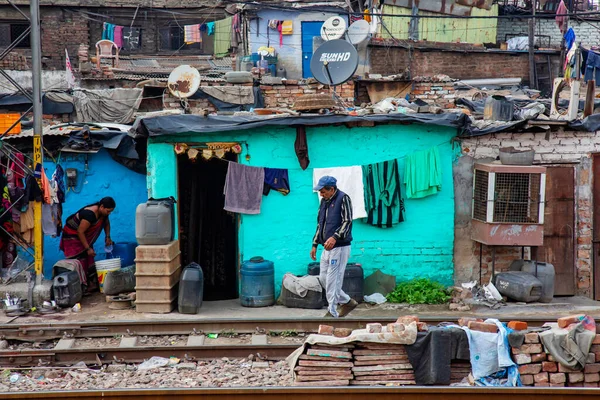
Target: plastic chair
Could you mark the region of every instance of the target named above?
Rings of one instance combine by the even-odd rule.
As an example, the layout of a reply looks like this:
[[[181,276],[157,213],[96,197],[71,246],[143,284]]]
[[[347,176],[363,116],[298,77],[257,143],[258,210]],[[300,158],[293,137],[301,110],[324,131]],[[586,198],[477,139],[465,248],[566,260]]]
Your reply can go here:
[[[96,43],[96,56],[97,68],[100,69],[101,67],[101,59],[110,59],[112,63],[113,67],[117,67],[119,62],[119,49],[116,44],[112,41],[108,40],[101,40]],[[113,48],[116,51],[113,55]]]

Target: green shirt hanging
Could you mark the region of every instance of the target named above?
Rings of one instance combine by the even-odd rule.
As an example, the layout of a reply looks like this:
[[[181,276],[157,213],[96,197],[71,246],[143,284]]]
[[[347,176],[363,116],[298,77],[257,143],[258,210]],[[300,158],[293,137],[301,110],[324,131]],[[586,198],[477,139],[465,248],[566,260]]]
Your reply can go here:
[[[405,165],[404,183],[406,184],[406,196],[410,199],[414,199],[426,197],[438,193],[441,189],[442,178],[440,158],[437,146],[428,150],[415,152],[406,156]]]

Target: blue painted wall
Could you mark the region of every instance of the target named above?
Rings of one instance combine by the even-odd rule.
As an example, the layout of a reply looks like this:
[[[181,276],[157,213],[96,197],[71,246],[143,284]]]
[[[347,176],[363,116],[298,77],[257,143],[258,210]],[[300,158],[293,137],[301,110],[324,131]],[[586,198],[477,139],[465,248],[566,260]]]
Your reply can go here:
[[[312,188],[313,168],[367,164],[398,158],[403,179],[404,161],[402,157],[409,153],[438,145],[444,170],[442,191],[438,194],[424,199],[406,200],[406,221],[390,229],[376,228],[355,219],[353,230],[354,238],[351,261],[362,263],[366,276],[378,269],[396,276],[399,282],[419,277],[429,277],[450,286],[453,282],[454,200],[452,170],[454,155],[450,140],[457,132],[452,128],[416,125],[382,125],[367,128],[325,127],[306,127],[311,167],[304,171],[300,168],[294,151],[295,129],[285,128],[269,128],[260,130],[151,139],[148,149],[148,184],[151,191],[159,192],[161,196],[177,196],[177,188],[174,180],[175,154],[172,145],[166,145],[163,141],[194,142],[221,141],[247,141],[250,152],[250,162],[245,161],[245,151],[240,158],[240,162],[257,166],[289,169],[291,192],[287,197],[275,192],[264,197],[260,215],[242,215],[239,235],[240,250],[243,260],[258,255],[275,262],[276,282],[279,288],[284,273],[305,274],[315,228],[318,199]]]
[[[257,13],[259,18],[252,20],[249,25],[250,31],[248,37],[251,52],[256,52],[259,47],[266,46],[270,43],[271,47],[276,49],[278,56],[278,66],[281,65],[286,68],[288,79],[302,79],[302,27],[301,25],[303,21],[324,21],[330,17],[340,15],[337,13],[327,13],[323,12],[299,11],[293,12],[274,10],[262,10]],[[293,20],[293,35],[283,35],[282,46],[279,45],[279,34],[277,30],[268,28],[268,20]]]
[[[75,167],[78,171],[78,185],[74,192],[72,188],[67,192],[66,201],[63,205],[63,224],[67,217],[85,206],[93,203],[106,196],[110,196],[115,199],[117,206],[115,210],[111,215],[111,236],[114,242],[136,242],[135,235],[135,210],[138,204],[147,201],[146,177],[130,170],[113,160],[106,151],[102,150],[98,153],[88,155],[88,170],[85,170],[85,155],[69,155],[62,153],[60,163],[64,169]],[[60,238],[44,237],[44,276],[49,279],[52,273],[52,267],[56,261],[64,258],[64,254],[59,250]],[[94,246],[99,259],[104,256],[104,234],[102,234]],[[46,158],[44,162],[45,171],[49,179],[55,171],[55,162]]]

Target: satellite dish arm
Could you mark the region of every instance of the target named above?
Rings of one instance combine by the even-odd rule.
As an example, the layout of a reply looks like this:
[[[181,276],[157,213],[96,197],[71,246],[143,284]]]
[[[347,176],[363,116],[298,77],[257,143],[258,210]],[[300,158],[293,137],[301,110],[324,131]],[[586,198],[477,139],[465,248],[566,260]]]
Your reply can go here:
[[[330,85],[333,85],[333,79],[332,79],[330,71],[328,65],[329,64],[328,61],[324,61],[324,66],[326,70]]]

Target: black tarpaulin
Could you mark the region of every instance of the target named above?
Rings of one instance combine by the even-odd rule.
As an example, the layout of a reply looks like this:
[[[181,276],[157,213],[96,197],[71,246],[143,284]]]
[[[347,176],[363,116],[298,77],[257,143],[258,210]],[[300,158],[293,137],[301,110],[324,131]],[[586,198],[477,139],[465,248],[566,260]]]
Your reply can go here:
[[[260,116],[210,116],[206,117],[194,115],[172,115],[138,119],[130,132],[135,136],[148,137],[168,136],[184,134],[220,132],[251,129],[272,126],[305,126],[330,125],[357,122],[366,122],[387,123],[391,122],[424,124],[449,127],[459,129],[463,128],[470,123],[467,115],[460,113],[428,114],[376,114],[361,116],[329,115],[287,116],[264,117]]]
[[[32,104],[27,96],[20,94],[13,94],[11,95],[4,95],[0,97],[0,108],[7,109],[13,111],[18,111],[25,112]],[[42,98],[42,104],[43,114],[49,115],[50,114],[68,114],[73,113],[74,107],[72,103],[66,102],[59,102],[51,100],[44,95]]]

